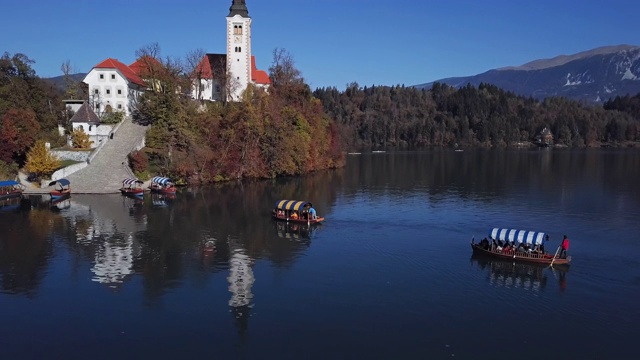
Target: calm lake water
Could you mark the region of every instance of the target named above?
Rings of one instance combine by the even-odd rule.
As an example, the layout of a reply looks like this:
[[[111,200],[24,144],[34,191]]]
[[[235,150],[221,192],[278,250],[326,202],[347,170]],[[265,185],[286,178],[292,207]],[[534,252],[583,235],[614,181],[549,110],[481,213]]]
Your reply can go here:
[[[77,196],[51,207],[46,196],[33,196],[0,211],[0,359],[127,359],[132,358],[303,359],[450,359],[636,359],[640,328],[640,152],[623,150],[571,151],[540,149],[515,151],[448,151],[367,153],[349,156],[346,168],[303,177],[183,189],[174,200],[147,195],[142,203],[119,195]],[[548,232],[552,239],[546,250],[554,251],[565,233],[571,240],[572,264],[568,270],[531,266],[471,257],[470,237],[482,238],[495,226]],[[312,228],[273,222],[269,212],[278,199],[310,200],[327,223]]]

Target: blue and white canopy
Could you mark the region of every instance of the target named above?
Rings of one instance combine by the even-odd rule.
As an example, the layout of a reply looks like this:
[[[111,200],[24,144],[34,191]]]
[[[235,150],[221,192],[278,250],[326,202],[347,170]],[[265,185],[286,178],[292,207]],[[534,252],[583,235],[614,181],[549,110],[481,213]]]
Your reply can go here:
[[[508,229],[495,228],[490,231],[490,238],[492,239],[505,241],[519,243],[524,243],[532,245],[539,245],[543,244],[546,240],[546,234],[541,232],[537,232],[524,230]]]
[[[138,184],[144,183],[143,182],[137,179],[125,178],[123,181],[123,185],[127,185]]]
[[[172,183],[170,179],[169,178],[156,176],[152,178],[152,183],[159,184],[165,186],[166,186]]]

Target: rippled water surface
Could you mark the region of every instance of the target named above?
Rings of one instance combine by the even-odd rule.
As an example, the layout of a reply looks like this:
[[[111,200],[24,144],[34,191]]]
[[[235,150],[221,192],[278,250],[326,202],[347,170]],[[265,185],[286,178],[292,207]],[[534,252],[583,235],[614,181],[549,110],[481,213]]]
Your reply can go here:
[[[147,195],[142,203],[119,195],[78,196],[54,205],[43,195],[5,204],[0,211],[0,359],[229,358],[325,359],[364,358],[621,359],[636,358],[634,338],[640,331],[640,188],[640,151],[561,151],[557,150],[473,151],[438,151],[367,153],[349,156],[347,168],[303,177],[182,189],[174,199]],[[493,226],[543,231],[551,235],[550,249],[554,251],[565,233],[571,240],[572,265],[568,269],[539,267],[472,257],[469,240],[484,237]],[[278,199],[310,200],[327,222],[319,226],[295,225],[271,221],[270,210]]]

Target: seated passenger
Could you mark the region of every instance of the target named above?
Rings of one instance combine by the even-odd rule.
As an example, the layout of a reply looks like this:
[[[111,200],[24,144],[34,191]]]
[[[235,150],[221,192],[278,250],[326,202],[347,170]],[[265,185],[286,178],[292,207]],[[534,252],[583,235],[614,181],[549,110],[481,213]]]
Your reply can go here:
[[[298,215],[297,212],[292,212],[291,217],[291,219],[298,219]]]

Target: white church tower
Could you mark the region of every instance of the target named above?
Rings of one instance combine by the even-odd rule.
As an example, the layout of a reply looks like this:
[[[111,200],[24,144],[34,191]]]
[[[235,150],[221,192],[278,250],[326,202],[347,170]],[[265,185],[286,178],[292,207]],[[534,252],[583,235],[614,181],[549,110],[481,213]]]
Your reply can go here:
[[[252,76],[251,72],[252,68],[251,49],[251,22],[245,0],[233,0],[230,9],[230,14],[226,17],[227,23],[227,65],[229,94],[230,100],[235,101],[239,100],[242,93],[247,87],[252,80]]]

